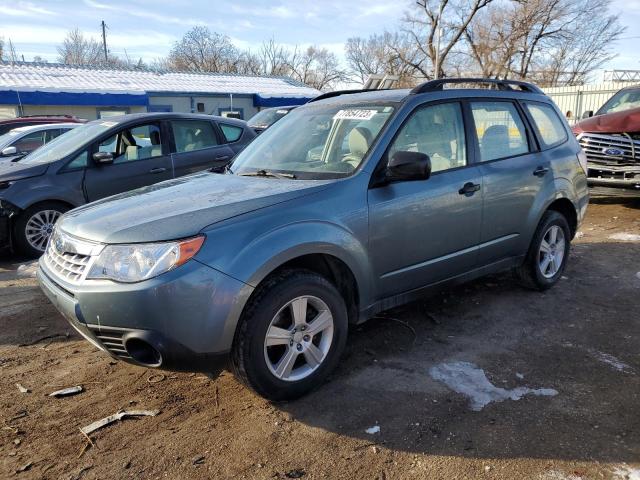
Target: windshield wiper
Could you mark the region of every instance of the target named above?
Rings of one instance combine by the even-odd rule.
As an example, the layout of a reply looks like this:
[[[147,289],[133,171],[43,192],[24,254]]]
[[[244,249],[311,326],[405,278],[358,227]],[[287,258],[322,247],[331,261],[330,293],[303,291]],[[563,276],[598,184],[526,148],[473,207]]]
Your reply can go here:
[[[294,174],[286,173],[279,173],[270,171],[263,169],[261,169],[254,172],[250,172],[238,174],[240,176],[252,176],[269,177],[281,179],[296,179],[296,176]]]

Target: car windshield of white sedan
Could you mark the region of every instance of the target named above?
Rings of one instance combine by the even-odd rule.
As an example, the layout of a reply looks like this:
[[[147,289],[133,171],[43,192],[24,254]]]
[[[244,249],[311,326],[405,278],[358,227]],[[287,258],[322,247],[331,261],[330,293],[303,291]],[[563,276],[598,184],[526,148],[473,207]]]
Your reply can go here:
[[[94,121],[72,129],[29,154],[19,162],[22,164],[40,164],[53,162],[61,159],[72,153],[91,140],[118,124],[114,121]]]
[[[295,178],[304,179],[325,179],[345,177],[353,173],[363,161],[381,130],[392,115],[394,108],[388,105],[373,105],[359,104],[354,106],[320,105],[312,105],[294,110],[263,133],[237,156],[230,169],[232,173],[239,175],[251,175]]]

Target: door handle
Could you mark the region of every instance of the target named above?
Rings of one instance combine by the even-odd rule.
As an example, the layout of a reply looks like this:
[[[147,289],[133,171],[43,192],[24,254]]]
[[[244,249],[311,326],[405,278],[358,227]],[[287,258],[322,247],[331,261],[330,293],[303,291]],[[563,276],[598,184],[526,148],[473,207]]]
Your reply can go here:
[[[149,169],[149,173],[153,174],[162,173],[166,171],[166,168],[162,167],[158,167],[154,168],[153,167],[150,171]]]
[[[215,157],[215,160],[227,160],[231,157],[228,155],[220,155]]]
[[[471,182],[468,182],[464,184],[464,185],[458,192],[460,195],[471,196],[477,191],[479,191],[481,187],[480,184],[475,184]]]
[[[535,171],[534,169],[533,175],[534,175],[538,177],[542,177],[548,173],[549,169],[549,168],[538,166]]]

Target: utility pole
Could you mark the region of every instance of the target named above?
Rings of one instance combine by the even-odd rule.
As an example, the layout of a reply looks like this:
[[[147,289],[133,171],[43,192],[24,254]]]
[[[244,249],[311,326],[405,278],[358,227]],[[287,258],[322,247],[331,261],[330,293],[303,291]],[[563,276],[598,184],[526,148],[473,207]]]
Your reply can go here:
[[[106,39],[106,29],[107,27],[103,19],[101,22],[102,34],[103,46],[104,54],[105,64],[108,63],[108,53]]]
[[[442,32],[441,23],[442,16],[445,2],[442,0],[440,2],[438,18],[437,17],[436,32],[437,36],[436,47],[434,79],[438,79],[440,71],[440,45]]]

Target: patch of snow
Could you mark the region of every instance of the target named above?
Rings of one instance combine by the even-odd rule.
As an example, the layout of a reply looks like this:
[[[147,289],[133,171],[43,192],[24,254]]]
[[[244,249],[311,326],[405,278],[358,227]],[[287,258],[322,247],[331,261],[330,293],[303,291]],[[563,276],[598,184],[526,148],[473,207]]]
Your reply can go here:
[[[617,233],[609,236],[608,238],[614,240],[633,242],[640,242],[640,236],[639,234],[635,234],[623,232],[624,233]]]
[[[633,372],[633,369],[627,364],[610,354],[605,353],[600,351],[593,351],[592,353],[595,357],[597,359],[603,363],[607,364],[612,367],[616,370],[622,372]]]
[[[380,426],[376,425],[366,429],[365,432],[368,434],[372,434],[370,435],[376,434],[380,432]]]
[[[516,373],[515,376],[519,379],[524,379],[524,375],[520,373]]]
[[[623,465],[616,467],[613,472],[613,476],[614,480],[640,480],[640,468],[633,468],[623,464]]]
[[[541,480],[583,480],[583,477],[578,476],[571,474],[566,474],[562,472],[555,470],[551,470],[553,471],[546,472],[540,475],[539,478]]]
[[[640,279],[640,271],[636,273],[636,277],[639,279]]]
[[[508,399],[517,400],[528,394],[543,396],[554,396],[558,394],[556,390],[548,388],[534,389],[526,387],[518,387],[510,390],[494,386],[487,378],[483,370],[471,363],[465,362],[442,363],[431,368],[429,372],[432,378],[442,382],[455,392],[465,395],[470,399],[470,408],[475,411],[479,411],[491,402],[501,402]]]
[[[584,232],[580,231],[579,231],[575,234],[575,238],[582,238],[584,236]]]
[[[36,277],[37,267],[38,269],[38,264],[37,260],[24,264],[18,266],[17,271],[18,276],[27,277]]]

